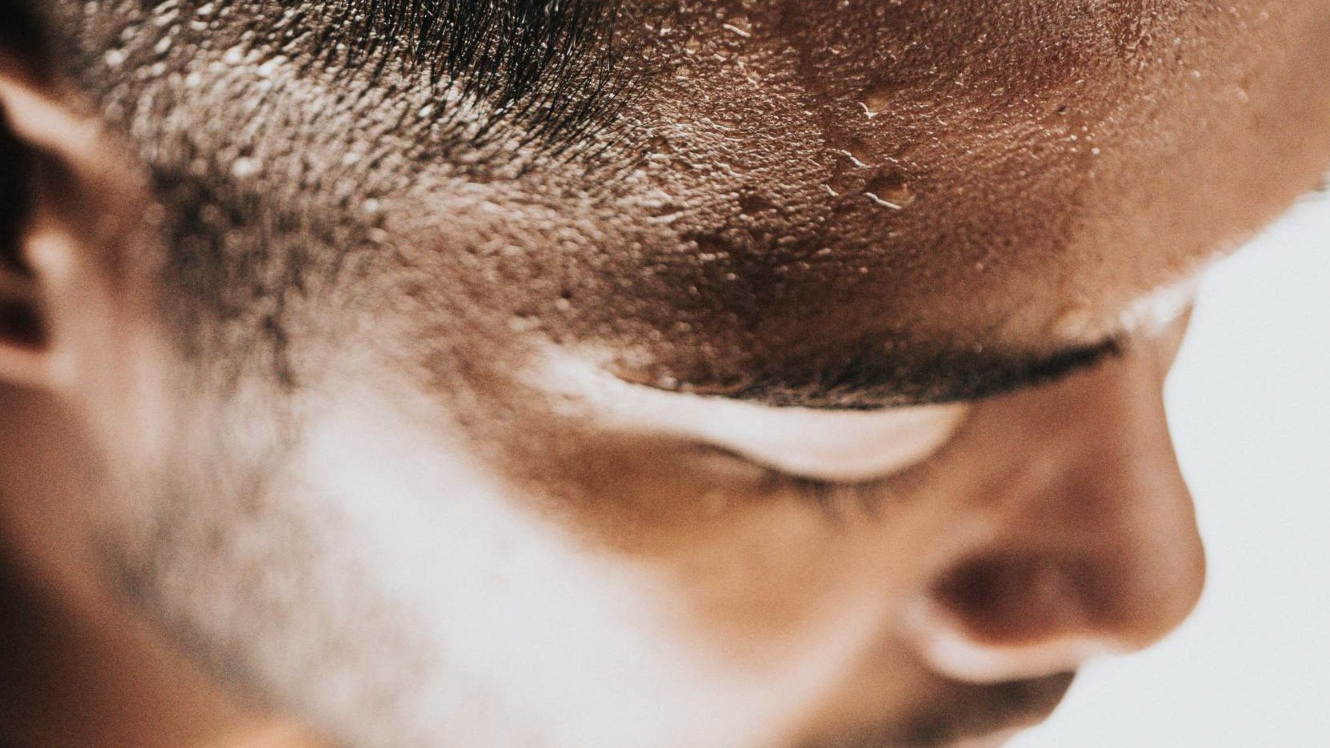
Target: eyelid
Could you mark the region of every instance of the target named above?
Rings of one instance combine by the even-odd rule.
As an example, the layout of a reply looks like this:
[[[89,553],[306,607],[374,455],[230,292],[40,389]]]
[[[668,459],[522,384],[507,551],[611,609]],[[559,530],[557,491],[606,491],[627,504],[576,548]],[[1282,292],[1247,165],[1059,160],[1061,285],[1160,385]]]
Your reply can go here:
[[[951,439],[973,406],[964,403],[908,407],[870,411],[835,411],[800,408],[780,408],[717,397],[667,391],[628,383],[568,354],[553,357],[539,370],[544,388],[577,402],[590,420],[609,430],[666,435],[730,452],[753,463],[793,477],[836,483],[864,482],[890,475],[925,459]]]
[[[863,483],[891,475],[926,459],[951,440],[969,410],[966,405],[946,405],[873,412],[832,413],[790,410],[781,414],[786,420],[783,426],[757,419],[750,424],[731,423],[726,427],[713,426],[703,431],[704,441],[756,464],[793,478],[841,484]]]

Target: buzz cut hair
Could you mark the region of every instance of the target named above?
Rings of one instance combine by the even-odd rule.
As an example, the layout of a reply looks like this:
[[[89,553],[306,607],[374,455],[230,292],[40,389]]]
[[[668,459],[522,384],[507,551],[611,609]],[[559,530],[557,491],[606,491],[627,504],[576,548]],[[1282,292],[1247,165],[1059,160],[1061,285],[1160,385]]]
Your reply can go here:
[[[373,253],[383,217],[364,207],[410,187],[427,168],[464,180],[526,179],[555,165],[591,163],[623,134],[619,116],[635,94],[637,76],[625,72],[619,30],[631,22],[618,0],[161,0],[0,0],[3,39],[39,61],[38,70],[73,86],[144,167],[161,210],[163,311],[186,357],[205,357],[243,367],[237,352],[256,350],[279,382],[293,385],[291,368],[283,363],[290,299],[356,264],[346,258]]]

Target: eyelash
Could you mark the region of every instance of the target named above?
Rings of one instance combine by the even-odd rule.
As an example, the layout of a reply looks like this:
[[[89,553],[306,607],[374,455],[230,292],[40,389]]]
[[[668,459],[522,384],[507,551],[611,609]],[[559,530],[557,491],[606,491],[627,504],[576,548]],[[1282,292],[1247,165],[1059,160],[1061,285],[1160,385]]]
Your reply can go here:
[[[938,455],[945,451],[945,447],[922,461],[896,472],[874,479],[855,482],[839,482],[790,474],[769,466],[760,464],[731,451],[709,445],[700,445],[704,451],[761,471],[758,490],[766,495],[783,494],[820,509],[830,522],[841,525],[858,516],[876,519],[884,505],[907,495],[928,479]]]
[[[786,474],[768,468],[763,475],[764,488],[768,491],[790,493],[822,510],[833,521],[840,522],[847,519],[850,507],[857,506],[870,515],[874,515],[884,498],[882,487],[884,480],[850,483],[840,483]]]

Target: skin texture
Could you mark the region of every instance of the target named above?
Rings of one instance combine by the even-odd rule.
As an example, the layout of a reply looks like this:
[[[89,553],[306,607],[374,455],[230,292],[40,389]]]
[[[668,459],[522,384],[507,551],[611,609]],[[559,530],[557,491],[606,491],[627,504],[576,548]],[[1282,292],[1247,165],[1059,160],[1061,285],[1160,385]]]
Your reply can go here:
[[[41,156],[30,172],[35,205],[20,242],[21,282],[47,333],[38,346],[6,341],[5,541],[25,569],[49,569],[44,590],[100,589],[100,604],[140,617],[228,688],[308,722],[337,742],[357,746],[901,747],[956,745],[1042,720],[1087,656],[1147,647],[1183,620],[1200,594],[1205,563],[1163,414],[1160,389],[1184,332],[1188,285],[1195,273],[1248,237],[1316,183],[1330,159],[1330,11],[1324,0],[1064,2],[642,2],[627,3],[614,33],[626,85],[610,120],[564,159],[510,131],[473,163],[420,113],[430,100],[410,71],[312,63],[311,38],[278,24],[245,38],[241,14],[59,3],[46,20],[63,63],[51,79],[34,78],[11,50],[0,91],[15,139]],[[1118,338],[1120,353],[1064,378],[973,402],[933,403],[980,361],[1042,356]],[[133,13],[148,13],[120,48],[103,43]],[[17,448],[54,432],[42,454],[41,470]],[[852,480],[817,472],[853,462]]]

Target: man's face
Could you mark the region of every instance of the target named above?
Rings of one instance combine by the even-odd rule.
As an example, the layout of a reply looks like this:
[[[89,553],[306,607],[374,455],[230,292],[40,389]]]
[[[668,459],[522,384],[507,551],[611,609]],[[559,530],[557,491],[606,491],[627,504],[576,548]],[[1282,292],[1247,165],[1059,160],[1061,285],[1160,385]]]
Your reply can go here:
[[[1204,565],[1189,498],[1173,458],[1160,391],[1181,338],[1193,275],[1312,187],[1330,158],[1330,9],[1324,1],[811,0],[675,3],[640,2],[624,8],[622,75],[634,78],[610,146],[601,156],[552,162],[515,177],[467,181],[423,151],[377,153],[376,160],[411,160],[412,180],[387,181],[366,204],[382,251],[361,268],[294,296],[283,388],[257,378],[180,392],[170,373],[111,403],[84,396],[109,430],[172,428],[170,440],[110,440],[117,464],[146,465],[108,524],[106,545],[156,612],[245,681],[360,746],[980,746],[1044,717],[1088,656],[1148,646],[1184,619],[1200,593]],[[253,79],[272,138],[337,85],[317,75],[283,76],[281,61],[232,54],[221,44],[195,53]],[[353,153],[367,119],[322,146]],[[260,167],[246,160],[234,172],[241,182]]]

